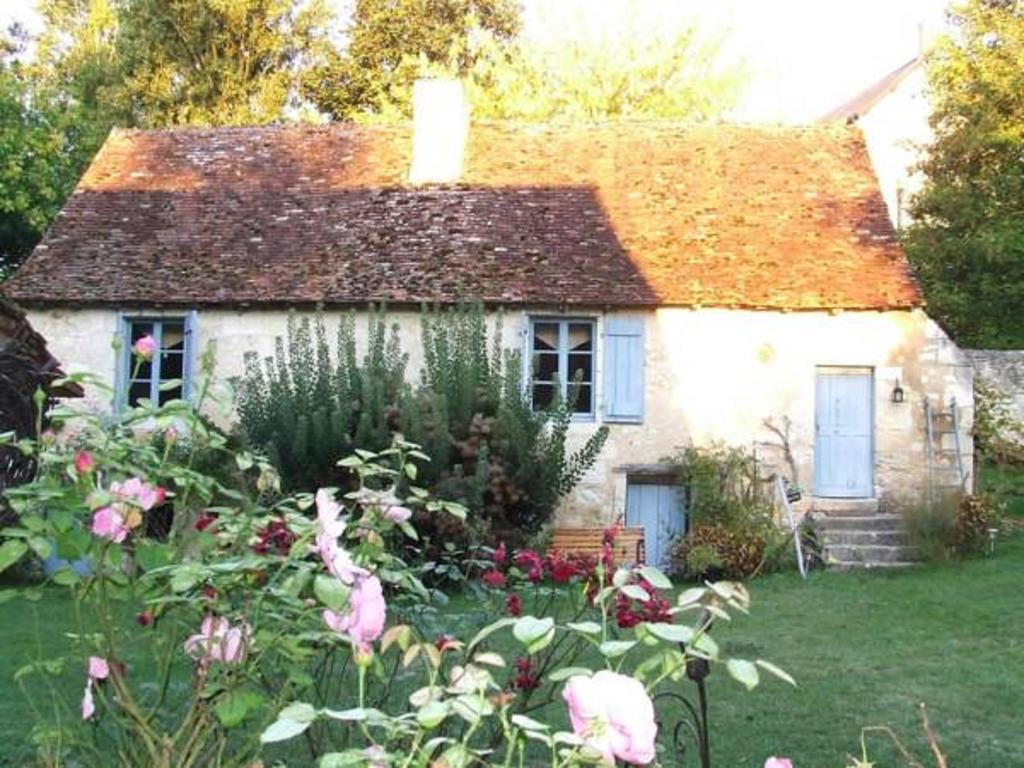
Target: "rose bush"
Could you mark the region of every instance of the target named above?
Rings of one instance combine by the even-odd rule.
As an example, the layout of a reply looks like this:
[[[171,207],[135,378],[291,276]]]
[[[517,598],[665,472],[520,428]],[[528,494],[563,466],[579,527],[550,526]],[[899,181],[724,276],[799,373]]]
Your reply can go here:
[[[727,659],[708,632],[712,619],[748,610],[749,597],[742,585],[725,582],[687,589],[673,598],[669,581],[655,569],[617,565],[608,546],[598,558],[495,548],[477,589],[496,620],[460,633],[445,620],[442,594],[425,586],[418,572],[396,554],[419,537],[411,522],[426,515],[466,517],[462,506],[433,499],[415,483],[426,456],[398,436],[386,451],[357,453],[340,461],[355,490],[280,495],[274,468],[258,456],[238,452],[198,414],[210,391],[204,384],[196,407],[181,401],[145,403],[114,419],[56,409],[51,420],[62,435],[19,444],[38,466],[35,480],[6,494],[18,520],[0,532],[0,570],[31,556],[51,562],[47,580],[72,591],[82,618],[64,659],[33,661],[18,672],[29,697],[49,696],[33,735],[43,764],[182,766],[251,766],[262,760],[357,766],[675,764],[675,721],[683,715],[664,698],[692,678],[694,664],[719,665],[749,689],[766,673],[790,681],[785,673],[764,660]],[[53,683],[65,668],[83,670],[70,702]],[[237,470],[207,475],[211,454]],[[44,599],[47,592],[32,584],[19,590],[24,599]],[[170,518],[169,526],[151,525],[157,515]]]

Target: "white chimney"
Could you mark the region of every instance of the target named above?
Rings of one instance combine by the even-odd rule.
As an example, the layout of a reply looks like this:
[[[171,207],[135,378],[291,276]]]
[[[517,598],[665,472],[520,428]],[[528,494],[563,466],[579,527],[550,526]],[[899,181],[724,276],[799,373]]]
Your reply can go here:
[[[440,184],[457,182],[461,176],[469,126],[469,114],[463,86],[458,79],[416,79],[413,90],[413,145],[410,181],[419,184]]]

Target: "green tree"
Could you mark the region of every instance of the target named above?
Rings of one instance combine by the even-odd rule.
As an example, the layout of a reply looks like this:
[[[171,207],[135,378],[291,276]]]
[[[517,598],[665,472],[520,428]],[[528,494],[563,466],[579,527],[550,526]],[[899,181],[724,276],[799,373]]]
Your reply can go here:
[[[325,64],[310,71],[304,79],[305,94],[318,108],[341,121],[382,113],[409,116],[411,83],[419,73],[421,64],[450,67],[460,72],[468,70],[475,62],[467,39],[477,26],[500,40],[511,40],[520,29],[520,4],[514,0],[356,0],[345,46],[332,52]]]
[[[931,123],[936,138],[922,167],[927,182],[912,203],[915,222],[908,231],[907,250],[922,282],[932,312],[962,344],[995,347],[1018,347],[1024,345],[1024,106],[1024,3],[1019,0],[970,0],[953,11],[957,32],[940,42],[932,58],[929,75],[934,107]]]
[[[0,279],[10,272],[37,242],[73,187],[81,171],[88,162],[97,143],[93,125],[51,91],[34,87],[18,57],[21,42],[8,35],[2,42],[3,58],[0,62]]]
[[[123,78],[117,91],[115,104],[131,124],[142,126],[260,124],[281,120],[294,104],[302,69],[316,61],[326,49],[326,24],[330,16],[323,0],[299,3],[292,0],[127,0],[121,12],[117,51]]]
[[[534,121],[611,119],[618,118],[668,118],[698,121],[716,117],[735,104],[746,80],[742,67],[721,65],[718,40],[703,36],[695,25],[646,32],[624,21],[613,37],[593,37],[574,40],[521,38],[506,42],[484,32],[471,37],[472,63],[466,81],[475,118]]]

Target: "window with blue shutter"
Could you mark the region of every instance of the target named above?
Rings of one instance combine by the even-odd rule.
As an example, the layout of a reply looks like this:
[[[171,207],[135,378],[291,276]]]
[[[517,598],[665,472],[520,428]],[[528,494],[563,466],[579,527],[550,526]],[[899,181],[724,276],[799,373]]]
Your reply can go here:
[[[530,384],[531,398],[534,409],[539,410],[546,408],[553,403],[557,395],[565,401],[575,395],[572,412],[579,416],[590,416],[594,415],[595,333],[594,321],[583,319],[535,318],[531,321],[530,348],[531,371]]]
[[[174,399],[184,399],[189,397],[194,376],[196,343],[196,313],[192,311],[185,316],[173,317],[141,317],[121,316],[122,346],[118,363],[116,405],[120,408],[137,406],[143,398],[154,404],[162,404]],[[151,360],[137,360],[133,353],[133,346],[144,336],[152,336],[158,348]]]
[[[644,368],[645,360],[644,337],[644,318],[640,316],[610,315],[605,319],[604,348],[604,419],[610,422],[641,423],[643,419],[644,397]]]

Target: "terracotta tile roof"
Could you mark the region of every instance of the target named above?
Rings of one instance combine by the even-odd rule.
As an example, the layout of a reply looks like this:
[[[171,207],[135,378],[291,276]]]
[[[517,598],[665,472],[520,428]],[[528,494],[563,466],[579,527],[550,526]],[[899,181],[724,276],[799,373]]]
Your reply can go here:
[[[4,289],[22,302],[126,304],[277,304],[450,301],[465,296],[501,304],[692,305],[786,309],[911,307],[924,303],[888,219],[859,130],[841,127],[684,127],[663,123],[613,123],[587,127],[473,124],[465,171],[459,185],[415,188],[407,182],[411,141],[407,128],[345,125],[113,132],[40,246]]]

